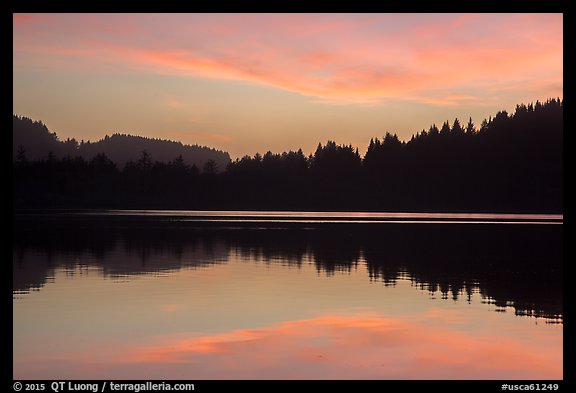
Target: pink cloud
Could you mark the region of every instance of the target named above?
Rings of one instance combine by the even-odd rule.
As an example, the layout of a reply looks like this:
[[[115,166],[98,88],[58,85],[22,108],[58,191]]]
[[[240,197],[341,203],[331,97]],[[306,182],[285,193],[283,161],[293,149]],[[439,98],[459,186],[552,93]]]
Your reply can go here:
[[[318,66],[316,67],[328,66],[333,63],[338,61],[338,57],[333,53],[326,52],[322,51],[313,51],[311,52],[305,52],[300,55],[300,59],[302,62],[311,66]]]
[[[41,34],[28,23],[14,29],[20,33],[14,43],[15,57],[21,52],[58,56],[90,58],[94,68],[100,63],[114,62],[121,68],[186,77],[232,80],[268,86],[304,95],[323,102],[348,103],[377,103],[389,99],[411,99],[431,104],[458,105],[473,100],[489,100],[494,96],[488,87],[495,81],[535,80],[545,75],[562,84],[562,15],[487,14],[443,15],[334,15],[308,14],[168,15],[96,15],[48,16],[43,23],[47,34]],[[459,93],[463,86],[476,88],[476,93],[465,97]],[[440,97],[434,95],[439,88],[447,95]],[[522,85],[515,88],[522,92]]]
[[[29,20],[33,17],[31,15],[27,14],[13,14],[13,20],[14,24],[21,22],[24,22]]]
[[[41,20],[41,16],[34,14],[30,14],[16,13],[14,14],[13,15],[13,21],[14,25],[18,25],[29,22],[33,22]]]

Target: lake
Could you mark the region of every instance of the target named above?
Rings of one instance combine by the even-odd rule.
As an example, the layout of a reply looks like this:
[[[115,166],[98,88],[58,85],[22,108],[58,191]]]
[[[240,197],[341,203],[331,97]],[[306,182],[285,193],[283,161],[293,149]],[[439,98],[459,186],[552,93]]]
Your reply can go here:
[[[15,214],[13,229],[13,379],[522,379],[563,379],[563,347],[562,276],[563,272],[562,215],[397,213],[132,211],[47,211]]]

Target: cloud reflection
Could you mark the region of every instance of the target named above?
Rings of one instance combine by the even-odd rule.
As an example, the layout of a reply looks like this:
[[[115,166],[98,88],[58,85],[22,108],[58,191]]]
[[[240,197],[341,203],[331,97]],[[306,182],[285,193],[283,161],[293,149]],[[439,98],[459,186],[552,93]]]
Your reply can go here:
[[[70,362],[67,378],[93,377],[100,372],[109,377],[120,376],[124,378],[154,378],[156,373],[164,378],[222,379],[562,379],[562,334],[552,334],[535,338],[532,329],[505,336],[496,326],[492,329],[459,328],[466,320],[457,311],[446,313],[431,310],[416,318],[389,317],[376,313],[362,313],[320,316],[308,319],[283,322],[260,328],[236,330],[208,335],[199,335],[181,333],[151,338],[145,343],[118,345],[91,353],[59,357],[59,361]]]

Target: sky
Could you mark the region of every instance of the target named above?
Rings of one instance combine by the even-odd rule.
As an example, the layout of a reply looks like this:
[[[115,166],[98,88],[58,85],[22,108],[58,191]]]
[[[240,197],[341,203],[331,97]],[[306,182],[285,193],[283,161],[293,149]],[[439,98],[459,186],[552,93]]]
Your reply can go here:
[[[405,141],[418,131],[457,117],[464,123],[471,117],[476,124],[502,110],[513,112],[516,104],[563,97],[563,14],[527,14],[13,14],[13,113],[42,121],[62,139],[96,140],[116,132],[169,139],[216,148],[230,153],[232,159],[270,150],[277,153],[300,148],[307,154],[313,153],[318,144],[329,140],[356,146],[362,154],[371,139],[392,132]]]

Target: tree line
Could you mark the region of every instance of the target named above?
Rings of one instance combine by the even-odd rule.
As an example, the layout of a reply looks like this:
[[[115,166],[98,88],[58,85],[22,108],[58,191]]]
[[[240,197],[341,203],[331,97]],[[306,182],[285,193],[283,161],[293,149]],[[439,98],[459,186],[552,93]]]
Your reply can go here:
[[[408,141],[401,141],[396,134],[387,133],[381,138],[371,138],[363,158],[352,145],[340,145],[333,141],[318,145],[314,153],[307,156],[301,150],[242,157],[230,162],[223,168],[214,161],[207,161],[201,168],[187,164],[180,155],[169,161],[158,161],[145,149],[137,160],[130,160],[121,168],[104,154],[98,154],[89,160],[79,156],[58,158],[52,155],[39,160],[28,160],[25,149],[17,149],[14,167],[14,202],[16,207],[73,207],[146,208],[294,210],[469,211],[561,212],[563,188],[563,100],[551,98],[545,102],[518,105],[512,115],[503,110],[477,125],[470,119],[464,124],[458,119],[418,132]]]
[[[156,138],[151,138],[120,133],[114,133],[94,142],[82,140],[78,141],[74,138],[60,140],[55,132],[50,132],[46,126],[40,121],[35,121],[29,118],[13,115],[13,158],[17,156],[19,152],[24,151],[27,158],[32,161],[46,159],[49,154],[54,158],[74,157],[79,156],[89,161],[98,154],[103,153],[120,168],[124,168],[128,161],[136,161],[145,149],[156,160],[167,162],[179,156],[189,165],[195,165],[201,169],[207,161],[212,160],[221,168],[225,168],[231,158],[228,153],[204,146],[183,144],[179,142]]]

